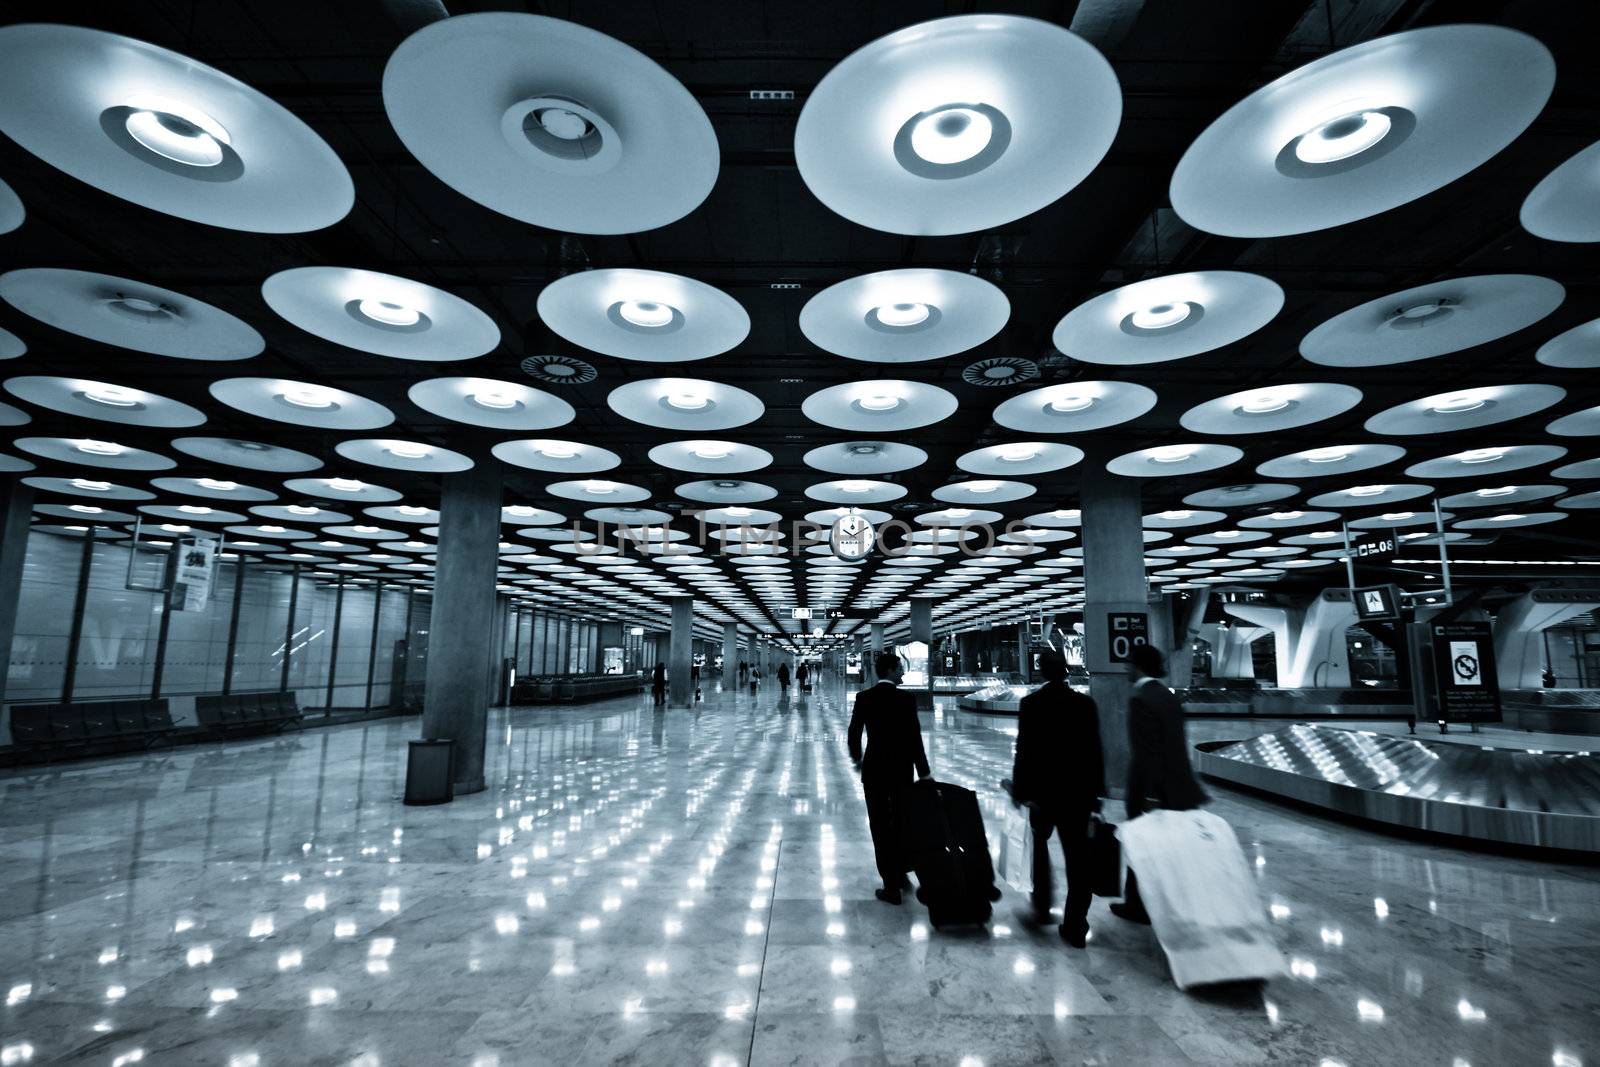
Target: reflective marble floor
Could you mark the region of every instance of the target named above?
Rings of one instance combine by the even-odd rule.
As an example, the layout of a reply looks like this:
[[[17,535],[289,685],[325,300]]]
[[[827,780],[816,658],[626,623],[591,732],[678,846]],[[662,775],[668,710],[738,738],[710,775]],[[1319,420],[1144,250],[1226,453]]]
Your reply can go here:
[[[708,693],[708,703],[659,715],[633,698],[586,707],[492,712],[489,791],[436,809],[400,806],[405,741],[419,730],[416,720],[381,720],[272,739],[87,763],[0,777],[0,1063],[277,1065],[766,1064],[858,1063],[1035,1064],[1600,1064],[1600,872],[1387,837],[1219,788],[1215,804],[1251,852],[1294,975],[1265,987],[1186,995],[1172,987],[1150,931],[1120,923],[1095,902],[1091,947],[1078,953],[1014,920],[1017,894],[1007,894],[988,932],[933,933],[920,906],[877,903],[863,805],[845,750],[846,693],[826,679],[813,697]],[[924,716],[934,774],[980,789],[996,845],[1004,828],[996,781],[1008,771],[1015,720],[982,718],[950,709]]]

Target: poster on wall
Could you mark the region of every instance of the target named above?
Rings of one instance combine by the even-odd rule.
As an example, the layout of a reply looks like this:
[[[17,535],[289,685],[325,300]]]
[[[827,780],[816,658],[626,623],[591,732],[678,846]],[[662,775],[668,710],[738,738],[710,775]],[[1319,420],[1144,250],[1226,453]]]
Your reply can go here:
[[[174,583],[172,593],[172,610],[194,612],[205,611],[209,603],[217,558],[220,548],[220,538],[202,534],[192,534],[177,538],[174,550]]]
[[[1107,631],[1109,639],[1109,661],[1114,664],[1124,664],[1129,662],[1133,648],[1148,643],[1149,633],[1148,613],[1140,612],[1112,612],[1107,614]]]
[[[1440,721],[1451,723],[1499,722],[1502,718],[1491,628],[1486,621],[1463,621],[1430,625]]]

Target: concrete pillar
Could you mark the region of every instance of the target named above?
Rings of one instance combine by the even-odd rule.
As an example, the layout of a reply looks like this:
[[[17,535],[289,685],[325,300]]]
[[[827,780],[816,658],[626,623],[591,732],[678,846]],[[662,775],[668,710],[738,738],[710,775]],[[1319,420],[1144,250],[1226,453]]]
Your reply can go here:
[[[4,696],[11,651],[15,632],[16,617],[33,503],[33,488],[23,483],[19,477],[0,478],[0,697]]]
[[[880,622],[871,622],[870,627],[870,647],[867,654],[863,658],[863,676],[867,684],[875,684],[878,680],[876,669],[876,658],[885,648],[885,624]]]
[[[931,654],[933,633],[932,626],[932,597],[914,597],[910,599],[909,634],[911,642],[920,642],[928,646]]]
[[[689,706],[693,700],[692,664],[693,660],[693,598],[688,596],[674,596],[669,598],[671,609],[671,627],[668,657],[666,661],[668,676],[668,704],[674,706]]]
[[[738,681],[739,645],[738,622],[725,622],[723,637],[723,657],[722,686],[725,691],[732,691],[736,689]]]
[[[471,470],[442,475],[439,533],[426,673],[422,735],[426,738],[448,738],[454,741],[455,791],[459,794],[483,791],[487,707],[492,696],[490,681],[500,652],[491,642],[497,606],[496,579],[501,512],[502,474],[498,461],[480,458]]]
[[[1144,569],[1140,480],[1112,475],[1103,468],[1103,461],[1092,458],[1085,463],[1080,485],[1081,525],[1085,587],[1085,662],[1090,678],[1090,694],[1097,704],[1105,759],[1108,789],[1117,796],[1123,795],[1128,765],[1127,707],[1131,684],[1125,664],[1112,661],[1112,638],[1108,616],[1114,613],[1142,614],[1151,623]],[[1152,624],[1146,628],[1153,639],[1156,632]]]
[[[1028,622],[1025,620],[1017,624],[1017,656],[1018,668],[1022,682],[1026,683],[1030,681],[1031,675],[1031,665],[1029,631]]]
[[[1175,637],[1170,669],[1173,688],[1186,688],[1192,684],[1194,673],[1194,644],[1199,638],[1211,591],[1209,585],[1190,593],[1187,599],[1171,596],[1165,597],[1171,605],[1172,611],[1183,628]]]

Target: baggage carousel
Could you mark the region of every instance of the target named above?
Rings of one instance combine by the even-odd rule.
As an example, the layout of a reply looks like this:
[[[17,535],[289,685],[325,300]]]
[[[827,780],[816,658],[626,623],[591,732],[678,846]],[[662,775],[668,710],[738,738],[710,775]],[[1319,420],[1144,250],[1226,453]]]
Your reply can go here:
[[[1379,823],[1497,843],[1600,854],[1600,757],[1588,751],[1557,752],[1532,749],[1493,748],[1321,725],[1299,724],[1247,740],[1206,742],[1197,745],[1199,770],[1210,777]]]

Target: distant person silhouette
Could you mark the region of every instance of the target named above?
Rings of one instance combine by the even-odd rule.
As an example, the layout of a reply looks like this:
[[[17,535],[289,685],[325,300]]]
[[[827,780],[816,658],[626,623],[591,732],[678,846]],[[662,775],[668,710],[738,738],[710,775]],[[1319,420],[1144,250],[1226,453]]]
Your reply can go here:
[[[652,673],[652,685],[653,703],[658,706],[666,704],[666,697],[667,675],[664,663],[658,662]]]
[[[787,662],[781,662],[777,669],[777,677],[779,682],[782,695],[787,696],[791,678],[789,668]]]
[[[896,905],[901,904],[902,890],[909,885],[901,839],[900,819],[904,789],[911,783],[913,770],[923,779],[932,775],[923,744],[914,695],[897,688],[903,672],[896,654],[883,652],[875,661],[878,683],[857,693],[848,731],[848,747],[852,759],[860,770],[877,867],[883,886],[874,893],[879,900]],[[863,731],[866,735],[865,753],[862,744]]]

